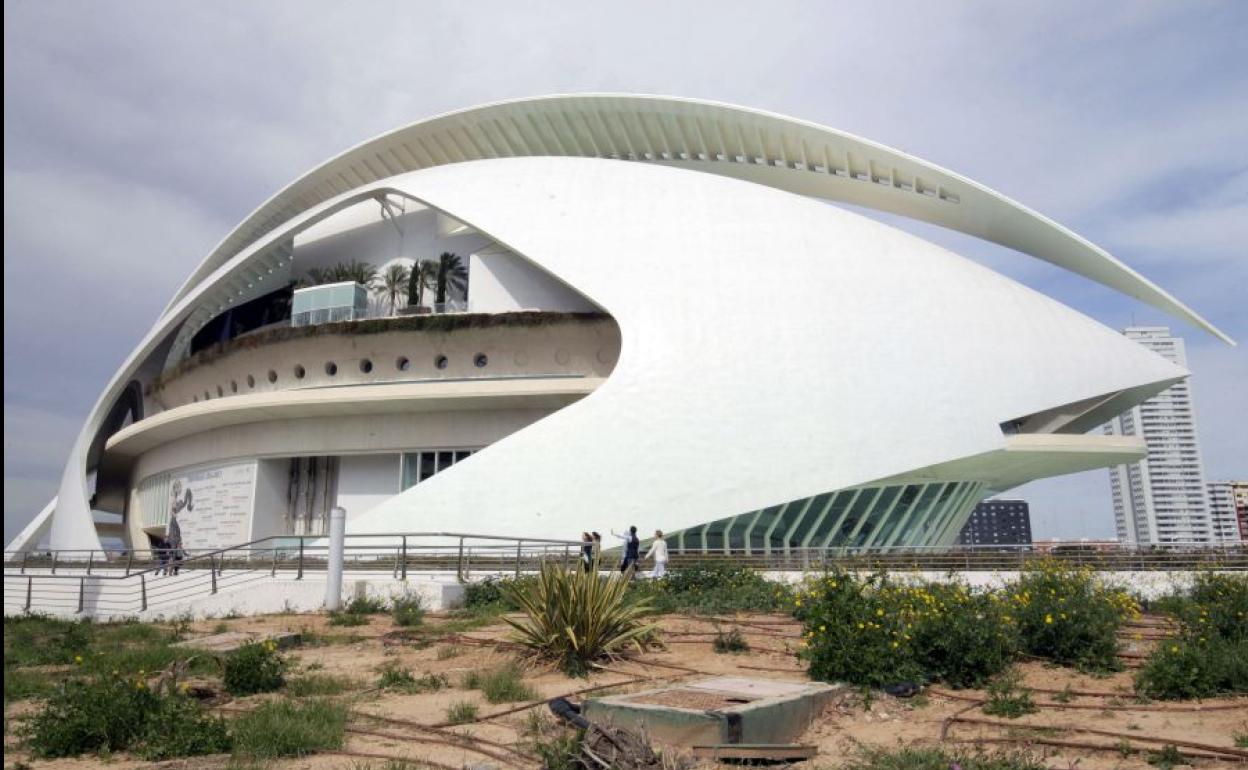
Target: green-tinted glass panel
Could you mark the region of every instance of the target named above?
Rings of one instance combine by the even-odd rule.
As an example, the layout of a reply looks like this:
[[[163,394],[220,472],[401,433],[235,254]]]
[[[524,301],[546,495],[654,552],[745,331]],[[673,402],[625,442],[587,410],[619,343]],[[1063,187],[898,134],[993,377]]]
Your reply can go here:
[[[868,513],[862,525],[856,534],[850,534],[849,546],[854,548],[861,547],[870,535],[882,522],[883,518],[891,509],[903,488],[898,486],[896,487],[888,487],[883,490]]]

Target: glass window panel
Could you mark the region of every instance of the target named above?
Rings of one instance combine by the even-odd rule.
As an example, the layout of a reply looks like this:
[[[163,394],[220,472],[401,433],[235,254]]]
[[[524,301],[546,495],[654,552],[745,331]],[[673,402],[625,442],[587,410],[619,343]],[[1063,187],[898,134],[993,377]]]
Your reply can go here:
[[[435,453],[429,452],[421,452],[419,480],[422,481],[432,476],[436,471],[436,457]]]
[[[868,488],[862,490],[854,502],[848,514],[829,542],[829,546],[839,546],[845,544],[849,536],[877,497],[877,489]]]
[[[806,533],[809,537],[808,545],[816,547],[820,545],[834,526],[854,498],[857,492],[853,490],[837,492],[826,514],[819,522],[819,511],[812,511],[813,517],[811,527],[818,521],[818,527],[815,531]],[[805,543],[806,538],[800,540]]]
[[[880,526],[884,517],[896,502],[903,487],[899,486],[885,488],[867,515],[866,521],[849,543],[850,547],[862,547],[875,529]],[[894,511],[893,516],[899,515]]]
[[[781,546],[796,547],[800,546],[805,534],[814,523],[830,498],[835,493],[822,493],[809,502],[809,506],[806,502],[791,505],[783,513],[780,522],[772,536],[780,542]],[[793,527],[796,522],[798,525],[788,543],[784,543],[784,539],[788,534],[788,530]],[[803,510],[806,510],[803,518]]]
[[[454,453],[449,451],[442,451],[437,453],[438,455],[437,470],[439,472],[449,467],[453,462],[453,457]]]
[[[413,486],[418,482],[419,462],[420,453],[403,453],[401,480],[401,489],[405,490]]]

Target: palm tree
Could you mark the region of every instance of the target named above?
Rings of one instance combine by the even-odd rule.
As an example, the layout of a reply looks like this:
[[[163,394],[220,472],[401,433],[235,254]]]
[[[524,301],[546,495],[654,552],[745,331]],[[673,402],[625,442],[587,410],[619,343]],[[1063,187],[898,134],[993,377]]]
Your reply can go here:
[[[323,268],[312,268],[308,270],[305,279],[300,282],[303,286],[314,286],[332,283],[351,281],[372,287],[376,282],[378,275],[376,267],[366,262],[354,260],[348,262],[342,262]]]
[[[440,256],[437,264],[436,293],[435,302],[440,305],[446,302],[448,290],[455,293],[466,294],[468,279],[468,272],[461,259],[458,255],[448,252],[443,252]]]
[[[439,264],[430,260],[417,260],[409,272],[409,277],[406,294],[409,306],[421,306],[423,302],[423,296],[424,290],[433,287],[437,269]]]
[[[391,316],[395,313],[399,298],[407,294],[411,270],[406,266],[397,262],[389,265],[376,280],[375,289],[382,297],[389,302]]]

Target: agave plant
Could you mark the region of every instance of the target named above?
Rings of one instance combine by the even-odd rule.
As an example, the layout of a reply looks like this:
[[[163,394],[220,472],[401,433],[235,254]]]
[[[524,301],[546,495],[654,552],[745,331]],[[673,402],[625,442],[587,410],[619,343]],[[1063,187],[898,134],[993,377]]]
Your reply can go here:
[[[629,649],[641,650],[658,627],[644,620],[654,611],[648,600],[629,593],[629,577],[618,573],[601,576],[594,570],[567,570],[554,563],[543,563],[538,579],[504,587],[502,593],[528,616],[520,621],[503,618],[513,628],[512,639],[539,657],[557,661],[568,675],[583,676],[595,661],[615,658]]]

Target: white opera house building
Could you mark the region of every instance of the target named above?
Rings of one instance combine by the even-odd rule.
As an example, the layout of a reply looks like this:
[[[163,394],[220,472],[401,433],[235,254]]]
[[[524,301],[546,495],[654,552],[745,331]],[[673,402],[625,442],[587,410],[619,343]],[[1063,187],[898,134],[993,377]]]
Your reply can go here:
[[[751,109],[688,99],[622,95],[572,95],[499,102],[415,123],[357,146],[313,169],[262,204],[198,264],[102,392],[67,459],[58,495],[8,548],[99,549],[103,539],[146,550],[176,507],[186,549],[223,547],[274,536],[320,535],[333,505],[347,509],[347,533],[462,532],[558,539],[635,524],[644,535],[661,527],[675,552],[756,553],[799,548],[890,548],[950,545],[978,500],[1035,479],[1124,463],[1145,456],[1143,439],[1088,432],[1186,376],[1187,372],[1081,313],[962,256],[834,204],[843,203],[927,222],[986,239],[1110,287],[1218,336],[1223,335],[1160,288],[1081,236],[971,180],[896,150],[823,126]]]

